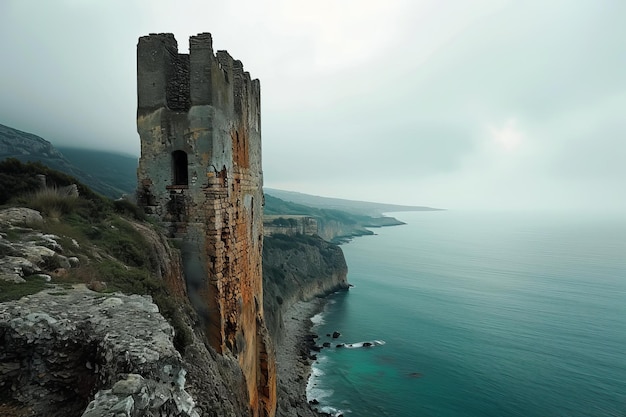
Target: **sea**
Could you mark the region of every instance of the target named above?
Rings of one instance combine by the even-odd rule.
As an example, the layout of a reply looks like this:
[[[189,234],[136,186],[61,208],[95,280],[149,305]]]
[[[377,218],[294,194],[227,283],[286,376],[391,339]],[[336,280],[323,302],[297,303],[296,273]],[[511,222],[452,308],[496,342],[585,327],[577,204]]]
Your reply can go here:
[[[599,417],[626,416],[626,214],[558,212],[490,212],[446,211],[391,213],[407,225],[374,229],[375,236],[359,237],[342,246],[349,268],[348,280],[355,287],[330,296],[323,312],[313,317],[319,344],[332,344],[318,353],[307,388],[308,400],[319,402],[316,407],[329,414],[356,417]]]

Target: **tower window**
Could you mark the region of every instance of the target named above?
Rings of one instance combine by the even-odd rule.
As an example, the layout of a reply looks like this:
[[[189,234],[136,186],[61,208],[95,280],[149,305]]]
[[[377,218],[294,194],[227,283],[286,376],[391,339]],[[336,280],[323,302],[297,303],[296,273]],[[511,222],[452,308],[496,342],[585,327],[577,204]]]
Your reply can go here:
[[[172,153],[172,160],[173,182],[174,185],[188,185],[188,159],[187,155],[184,151],[178,150],[173,152]]]

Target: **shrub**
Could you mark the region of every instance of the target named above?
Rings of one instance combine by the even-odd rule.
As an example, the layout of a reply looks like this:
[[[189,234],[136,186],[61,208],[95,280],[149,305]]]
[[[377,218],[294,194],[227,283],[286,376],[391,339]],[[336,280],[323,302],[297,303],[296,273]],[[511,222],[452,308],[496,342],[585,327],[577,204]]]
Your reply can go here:
[[[128,200],[123,199],[113,201],[113,206],[116,213],[128,216],[140,221],[145,221],[146,217],[145,212],[139,207],[135,204]]]
[[[68,194],[66,190],[54,187],[48,187],[37,190],[26,197],[26,203],[28,207],[39,211],[49,217],[58,219],[62,215],[68,214],[74,211],[78,204],[78,200],[77,196]]]

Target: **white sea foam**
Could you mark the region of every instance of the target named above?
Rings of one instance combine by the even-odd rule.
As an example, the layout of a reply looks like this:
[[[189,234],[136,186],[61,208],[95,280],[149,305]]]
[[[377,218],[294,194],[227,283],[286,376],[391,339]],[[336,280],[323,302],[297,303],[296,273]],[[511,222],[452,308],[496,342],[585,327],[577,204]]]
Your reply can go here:
[[[325,373],[325,372],[320,369],[319,367],[313,366],[311,368],[311,377],[318,377],[326,374]]]
[[[323,406],[318,410],[320,411],[327,414],[334,416],[341,416],[346,414],[346,412],[341,410],[335,408],[331,406]],[[349,413],[350,413],[350,411],[346,411]]]
[[[366,348],[384,345],[387,342],[380,340],[375,340],[371,341],[368,341],[352,343],[347,343],[343,345],[343,347],[351,349],[357,348],[361,348],[365,347]]]
[[[311,322],[316,326],[318,326],[324,324],[325,322],[323,313],[319,313],[310,318]]]

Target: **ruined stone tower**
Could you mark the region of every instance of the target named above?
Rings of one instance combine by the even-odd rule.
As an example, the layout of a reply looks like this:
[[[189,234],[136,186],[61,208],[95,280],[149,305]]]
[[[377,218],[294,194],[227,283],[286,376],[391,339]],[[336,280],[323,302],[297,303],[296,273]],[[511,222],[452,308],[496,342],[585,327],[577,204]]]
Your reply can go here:
[[[261,156],[260,85],[258,80],[252,80],[240,61],[235,60],[225,51],[213,52],[211,34],[205,33],[190,37],[189,54],[179,54],[176,40],[172,34],[152,34],[139,39],[137,51],[137,76],[138,94],[137,127],[141,142],[141,155],[138,171],[138,202],[149,215],[168,228],[170,237],[180,241],[188,295],[202,319],[209,343],[220,353],[237,357],[246,379],[253,416],[274,416],[276,404],[276,389],[274,356],[264,323],[262,283],[263,205]]]

